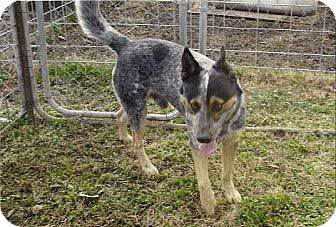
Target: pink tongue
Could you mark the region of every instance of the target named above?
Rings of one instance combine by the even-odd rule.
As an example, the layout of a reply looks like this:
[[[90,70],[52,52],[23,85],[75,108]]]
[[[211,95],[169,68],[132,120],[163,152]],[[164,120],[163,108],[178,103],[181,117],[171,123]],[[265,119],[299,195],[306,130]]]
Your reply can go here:
[[[212,154],[216,152],[217,146],[215,142],[210,142],[212,143],[200,143],[198,147],[199,150],[202,154],[207,155]]]

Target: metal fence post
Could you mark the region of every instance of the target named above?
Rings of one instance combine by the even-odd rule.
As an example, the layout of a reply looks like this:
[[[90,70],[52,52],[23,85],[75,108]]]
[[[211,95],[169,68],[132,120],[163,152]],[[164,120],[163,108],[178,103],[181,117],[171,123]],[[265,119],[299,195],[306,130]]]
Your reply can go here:
[[[26,38],[27,27],[25,27],[23,14],[25,13],[23,9],[20,1],[18,1],[13,4],[14,13],[15,31],[15,37],[14,37],[17,50],[17,66],[19,78],[22,78],[23,89],[22,93],[24,100],[24,109],[28,117],[29,123],[34,124],[35,120],[34,109],[34,101],[33,97],[31,80],[29,59],[28,58],[28,45]]]
[[[208,5],[207,0],[201,0],[200,12],[199,25],[199,52],[205,55],[206,55],[207,37],[207,11]]]
[[[15,27],[15,19],[14,4],[12,4],[9,8],[8,13],[9,11],[10,21],[12,31],[13,47],[15,51],[15,56],[16,70],[17,74],[18,74],[18,83],[20,91],[21,97],[21,115],[25,113],[26,111],[26,107],[25,109],[26,103],[24,96],[23,76],[21,73],[18,73],[21,72],[21,67],[19,63],[19,51],[18,46],[17,33]]]
[[[182,45],[186,47],[188,46],[187,39],[187,21],[188,13],[187,11],[188,9],[186,0],[180,0],[178,4],[179,4],[179,41],[180,45]]]

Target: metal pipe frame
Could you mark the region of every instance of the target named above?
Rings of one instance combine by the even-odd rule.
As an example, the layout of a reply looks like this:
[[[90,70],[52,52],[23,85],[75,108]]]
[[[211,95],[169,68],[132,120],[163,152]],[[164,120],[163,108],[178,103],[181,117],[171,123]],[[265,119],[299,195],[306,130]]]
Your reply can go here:
[[[112,120],[119,115],[120,111],[111,112],[89,111],[67,109],[59,105],[52,96],[48,68],[48,63],[54,60],[48,60],[47,55],[47,49],[45,33],[46,25],[50,26],[50,23],[44,23],[44,17],[43,6],[42,2],[36,1],[37,27],[37,33],[39,37],[38,42],[40,44],[33,47],[38,47],[39,62],[41,67],[43,88],[44,95],[49,105],[65,117],[59,118],[51,116],[42,109],[37,94],[37,84],[33,72],[33,63],[31,45],[28,29],[26,6],[24,2],[20,2],[21,12],[17,16],[14,11],[12,6],[10,10],[11,21],[14,26],[14,18],[21,17],[24,34],[19,37],[18,30],[13,32],[16,62],[16,67],[18,72],[20,89],[23,93],[25,98],[22,101],[24,107],[28,106],[33,107],[40,117],[47,120],[59,120],[80,121],[92,123],[100,123],[107,124],[116,122]],[[206,54],[207,50],[217,51],[212,49],[207,49],[207,29],[210,27],[215,28],[215,26],[207,26],[207,14],[208,6],[206,0],[201,0],[199,24],[199,52]],[[336,130],[320,129],[286,128],[275,127],[247,127],[246,131],[261,131],[299,133],[320,133],[330,135],[336,135]],[[187,46],[188,36],[187,30],[188,16],[188,8],[187,1],[182,0],[178,1],[179,11],[179,41],[181,45]],[[178,111],[166,114],[148,114],[147,119],[158,121],[168,121],[172,120],[178,116]],[[30,96],[24,92],[24,79],[23,75],[29,75],[31,89]],[[23,62],[20,58],[20,50],[19,40],[23,39],[26,44],[26,49],[22,49],[27,54]],[[179,124],[163,123],[166,128],[185,128],[185,124]],[[280,52],[274,52],[252,51],[246,51],[247,52],[257,54],[261,53],[278,54]],[[309,54],[309,56],[331,57],[335,55],[324,55],[321,49],[321,54]],[[266,28],[232,28],[233,29],[247,29],[259,31]],[[322,33],[335,33],[326,30],[324,23]],[[280,54],[299,55],[303,53],[291,53],[283,52]],[[28,112],[28,108],[23,108],[22,114]],[[280,69],[291,70],[291,68],[278,68]],[[159,2],[173,2],[164,0]],[[217,28],[230,28],[225,26]],[[285,30],[296,31],[289,29],[279,29]],[[321,71],[319,70],[306,70],[309,71]],[[27,96],[30,101],[27,104]],[[256,67],[259,68],[270,68],[268,67]],[[57,60],[54,62],[62,62]],[[236,52],[238,50],[231,50]]]
[[[96,111],[74,110],[68,109],[61,106],[55,101],[51,92],[50,80],[49,76],[48,65],[48,61],[46,43],[45,30],[43,4],[41,1],[36,1],[36,8],[38,29],[39,39],[39,56],[42,74],[44,95],[49,105],[58,112],[66,117],[75,118],[115,118],[119,116],[117,111],[112,112]],[[171,113],[165,114],[148,114],[147,117],[148,120],[164,121],[168,121],[173,119],[180,114],[176,111]]]
[[[27,28],[24,22],[26,20],[25,15],[26,13],[23,6],[20,2],[14,2],[12,9],[12,14],[14,21],[15,26],[14,31],[15,29],[15,35],[14,39],[16,44],[16,60],[17,69],[19,80],[20,89],[23,99],[23,111],[27,114],[29,123],[33,125],[35,121],[34,106],[34,101],[32,89],[31,74],[31,70],[28,58],[29,58],[29,43],[26,38]]]
[[[207,37],[207,19],[208,1],[206,0],[201,0],[200,3],[199,30],[199,52],[204,55],[206,55]]]
[[[179,4],[179,41],[180,45],[187,47],[188,46],[187,27],[188,8],[187,2],[186,0],[180,0],[178,4]]]

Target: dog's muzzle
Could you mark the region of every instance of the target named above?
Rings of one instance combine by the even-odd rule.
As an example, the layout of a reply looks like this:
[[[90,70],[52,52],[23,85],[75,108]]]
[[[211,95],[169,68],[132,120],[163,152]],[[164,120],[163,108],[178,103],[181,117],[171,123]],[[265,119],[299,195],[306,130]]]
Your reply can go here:
[[[197,136],[197,141],[200,143],[210,143],[212,139],[212,137],[210,133],[204,133],[204,134]]]

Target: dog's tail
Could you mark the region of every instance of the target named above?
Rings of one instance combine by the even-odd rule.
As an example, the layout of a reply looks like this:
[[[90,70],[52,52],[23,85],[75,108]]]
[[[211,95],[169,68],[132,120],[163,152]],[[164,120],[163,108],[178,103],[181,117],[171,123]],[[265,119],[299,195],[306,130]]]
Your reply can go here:
[[[130,41],[127,37],[121,34],[110,26],[102,15],[99,8],[99,1],[95,1],[77,0],[75,3],[76,7],[76,11],[79,23],[84,33],[90,37],[95,38],[103,42],[109,46],[118,53],[120,53],[121,49]]]

